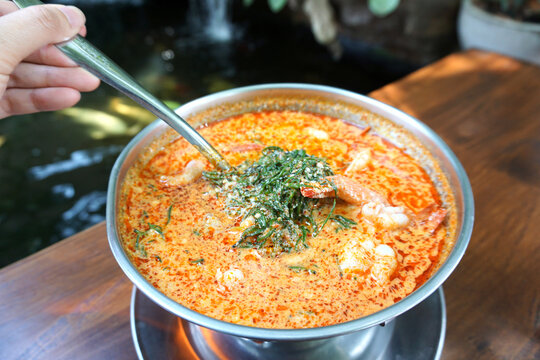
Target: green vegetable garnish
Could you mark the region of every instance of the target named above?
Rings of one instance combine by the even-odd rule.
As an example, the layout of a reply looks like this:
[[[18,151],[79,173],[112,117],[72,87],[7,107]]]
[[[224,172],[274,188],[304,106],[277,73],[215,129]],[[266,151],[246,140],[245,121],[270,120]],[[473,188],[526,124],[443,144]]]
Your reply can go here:
[[[148,223],[149,229],[149,230],[153,230],[157,232],[164,240],[165,238],[163,232],[162,227],[154,224]]]
[[[332,220],[337,224],[336,233],[341,230],[345,229],[349,229],[353,226],[357,224],[354,220],[349,219],[341,215],[335,215],[331,217],[331,221]]]
[[[325,185],[333,187],[337,191],[334,184],[325,178],[334,174],[330,167],[324,159],[307,154],[304,150],[287,151],[275,146],[262,149],[262,156],[255,162],[247,161],[228,172],[211,171],[203,172],[203,176],[217,187],[217,194],[226,198],[227,210],[231,215],[238,216],[251,225],[244,230],[240,239],[233,247],[266,249],[268,254],[277,255],[283,252],[299,251],[308,247],[307,238],[318,234],[329,220],[340,221],[332,217],[336,202],[335,197],[329,200],[306,198],[301,193],[300,188]],[[313,214],[315,207],[321,201],[334,201],[324,221],[317,225]]]
[[[139,250],[139,246],[141,237],[145,236],[146,234],[147,233],[136,229],[133,231],[135,232],[137,236],[136,235],[135,248],[137,250]]]
[[[141,246],[140,250],[142,254],[145,258],[148,256],[144,245],[142,246]]]
[[[166,225],[168,225],[170,223],[172,210],[173,206],[174,205],[170,205],[167,211],[167,218]]]
[[[136,235],[135,245],[134,246],[136,250],[140,251],[143,256],[147,258],[147,254],[143,244],[141,247],[141,242],[143,238],[147,236],[150,230],[153,230],[159,234],[164,241],[165,239],[165,235],[164,235],[162,227],[151,223],[147,222],[148,229],[145,231],[143,231],[136,229],[134,231]],[[156,240],[153,239],[146,241],[146,244],[152,243]]]
[[[318,273],[315,270],[307,268],[308,267],[302,266],[288,266],[288,268],[298,273],[302,271],[309,272],[307,273],[312,274],[314,275]]]

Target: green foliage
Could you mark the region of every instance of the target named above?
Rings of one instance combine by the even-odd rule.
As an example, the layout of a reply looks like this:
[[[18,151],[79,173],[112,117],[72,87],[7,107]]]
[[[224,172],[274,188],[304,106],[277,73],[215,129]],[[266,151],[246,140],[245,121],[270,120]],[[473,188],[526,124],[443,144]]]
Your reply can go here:
[[[271,10],[276,13],[280,11],[284,8],[287,3],[287,0],[268,0],[268,4]]]
[[[301,187],[312,187],[315,183],[335,187],[325,178],[334,173],[324,159],[309,155],[303,150],[286,151],[276,146],[264,148],[261,157],[255,162],[245,162],[228,173],[216,171],[204,172],[203,176],[217,187],[219,195],[227,198],[228,211],[237,216],[241,216],[243,220],[252,219],[252,225],[244,230],[240,240],[236,243],[234,247],[267,249],[270,254],[278,255],[282,252],[298,251],[308,247],[307,237],[317,235],[329,220],[334,221],[343,228],[350,228],[355,222],[340,216],[332,217],[336,202],[334,196],[333,204],[324,221],[317,223],[313,214],[316,205],[319,204],[319,200],[305,197],[301,194]]]
[[[397,9],[400,3],[400,0],[368,0],[368,6],[371,12],[375,15],[379,17],[383,17],[388,15]],[[276,13],[282,10],[286,5],[288,0],[267,0],[269,6],[272,11]],[[523,2],[523,0],[486,0],[489,1],[498,1],[506,3]],[[244,6],[251,6],[254,2],[254,0],[243,0]]]
[[[491,13],[504,15],[519,21],[528,21],[536,23],[540,22],[540,7],[539,9],[540,0],[472,0],[473,3],[485,10]]]
[[[401,0],[368,0],[368,6],[371,12],[375,15],[379,17],[383,17],[388,15],[397,9],[397,8]]]
[[[276,13],[280,11],[286,6],[287,2],[287,0],[268,0],[268,5],[271,10]],[[250,6],[253,4],[254,0],[243,0],[244,7],[245,6]]]
[[[489,4],[498,5],[499,9],[504,13],[507,14],[512,15],[518,12],[522,9],[526,2],[525,0],[484,0]]]

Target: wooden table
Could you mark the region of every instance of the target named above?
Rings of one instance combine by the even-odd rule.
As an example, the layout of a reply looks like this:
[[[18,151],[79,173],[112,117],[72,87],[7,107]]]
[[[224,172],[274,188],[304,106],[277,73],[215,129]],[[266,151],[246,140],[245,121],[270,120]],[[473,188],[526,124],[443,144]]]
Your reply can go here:
[[[467,252],[457,269],[444,285],[447,304],[448,325],[443,359],[540,359],[540,314],[539,310],[540,260],[540,68],[490,53],[470,51],[449,56],[375,92],[371,96],[393,105],[425,122],[443,137],[461,160],[471,180],[476,202],[475,229]],[[129,324],[129,304],[132,285],[118,267],[108,247],[104,224],[99,224],[21,261],[0,270],[0,359],[135,359]]]

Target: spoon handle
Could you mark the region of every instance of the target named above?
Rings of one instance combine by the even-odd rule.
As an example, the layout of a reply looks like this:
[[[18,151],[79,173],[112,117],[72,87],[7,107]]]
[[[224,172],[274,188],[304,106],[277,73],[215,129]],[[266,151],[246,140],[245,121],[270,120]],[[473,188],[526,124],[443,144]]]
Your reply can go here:
[[[129,97],[161,119],[179,133],[199,151],[217,168],[222,170],[226,170],[230,169],[230,165],[215,148],[211,145],[181,117],[161,101],[155,97],[141,86],[140,84],[121,68],[84,38],[78,35],[68,42],[56,45],[61,51],[73,60],[79,65],[111,86]],[[43,4],[43,3],[37,0],[12,0],[20,8]]]

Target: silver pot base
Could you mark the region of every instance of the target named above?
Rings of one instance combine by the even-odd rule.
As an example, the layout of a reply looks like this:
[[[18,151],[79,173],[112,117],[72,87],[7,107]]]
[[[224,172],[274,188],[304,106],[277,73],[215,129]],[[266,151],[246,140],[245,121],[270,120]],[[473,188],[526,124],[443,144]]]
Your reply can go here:
[[[134,287],[131,302],[131,327],[134,344],[139,359],[201,359],[208,360],[221,359],[277,359],[282,360],[295,359],[330,359],[334,360],[371,359],[383,360],[390,359],[439,359],[443,348],[446,326],[446,310],[442,287],[416,306],[382,326],[376,326],[349,334],[324,339],[304,341],[257,341],[214,331],[186,321],[163,309]]]

